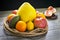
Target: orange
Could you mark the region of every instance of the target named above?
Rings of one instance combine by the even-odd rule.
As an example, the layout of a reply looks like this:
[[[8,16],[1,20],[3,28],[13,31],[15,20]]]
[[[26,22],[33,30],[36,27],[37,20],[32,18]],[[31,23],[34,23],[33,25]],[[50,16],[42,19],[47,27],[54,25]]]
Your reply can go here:
[[[26,23],[23,21],[18,21],[16,25],[16,30],[17,30],[21,32],[27,31],[26,30]]]
[[[13,16],[15,16],[15,14],[9,14],[7,17],[8,23],[10,21]]]

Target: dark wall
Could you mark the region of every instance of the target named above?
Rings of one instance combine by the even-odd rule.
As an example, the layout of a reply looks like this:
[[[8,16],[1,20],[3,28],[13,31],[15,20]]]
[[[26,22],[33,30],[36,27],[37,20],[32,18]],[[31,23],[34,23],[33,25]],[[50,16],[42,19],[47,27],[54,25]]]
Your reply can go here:
[[[35,8],[43,8],[41,7],[45,8],[51,5],[51,6],[56,7],[60,7],[60,0],[1,0],[0,3],[0,10],[9,10],[18,9],[19,6],[24,2],[28,2],[32,4]]]

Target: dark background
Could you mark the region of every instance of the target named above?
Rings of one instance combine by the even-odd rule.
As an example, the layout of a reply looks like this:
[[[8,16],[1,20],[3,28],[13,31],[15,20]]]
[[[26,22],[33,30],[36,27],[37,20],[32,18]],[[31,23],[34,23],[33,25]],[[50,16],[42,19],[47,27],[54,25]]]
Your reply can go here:
[[[32,4],[32,6],[34,6],[36,8],[46,8],[51,5],[51,6],[56,7],[60,7],[60,0],[0,0],[0,11],[5,10],[11,10],[18,9],[19,6],[24,2],[28,2]]]

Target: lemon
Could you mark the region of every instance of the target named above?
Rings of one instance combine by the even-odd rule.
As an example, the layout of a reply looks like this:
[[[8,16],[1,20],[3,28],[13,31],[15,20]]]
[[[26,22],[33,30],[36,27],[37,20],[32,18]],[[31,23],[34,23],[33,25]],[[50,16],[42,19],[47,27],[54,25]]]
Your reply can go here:
[[[44,16],[43,12],[39,12],[39,14],[38,12],[36,16],[42,18],[46,19],[45,14]]]
[[[34,29],[34,25],[32,21],[28,21],[30,22],[27,22],[27,30],[30,31]]]

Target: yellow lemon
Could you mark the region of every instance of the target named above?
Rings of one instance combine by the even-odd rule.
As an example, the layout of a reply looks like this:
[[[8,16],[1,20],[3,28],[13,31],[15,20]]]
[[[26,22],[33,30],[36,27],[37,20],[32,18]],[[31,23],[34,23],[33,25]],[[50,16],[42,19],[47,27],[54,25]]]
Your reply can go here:
[[[32,21],[28,21],[30,22],[27,22],[27,30],[30,31],[34,29],[34,25]]]
[[[37,13],[36,17],[43,18],[45,19],[46,18],[44,14],[42,12],[38,12],[40,13]]]

